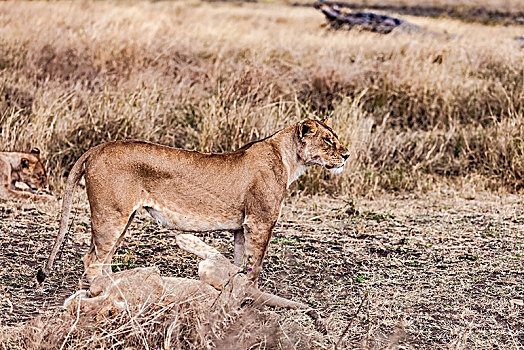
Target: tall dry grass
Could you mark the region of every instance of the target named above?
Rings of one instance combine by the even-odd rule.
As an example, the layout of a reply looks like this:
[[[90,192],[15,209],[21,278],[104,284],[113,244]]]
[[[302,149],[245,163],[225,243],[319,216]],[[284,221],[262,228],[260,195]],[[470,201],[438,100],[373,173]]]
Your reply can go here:
[[[0,327],[0,343],[3,349],[18,350],[51,350],[62,349],[79,350],[102,349],[182,349],[186,350],[219,349],[326,349],[322,344],[329,341],[327,337],[315,331],[306,316],[295,311],[263,310],[240,306],[240,301],[219,302],[217,306],[210,308],[202,299],[191,298],[187,302],[159,305],[148,303],[135,312],[129,311],[102,319],[97,319],[80,313],[72,315],[66,312],[57,313],[52,316],[38,317],[15,328]]]
[[[7,2],[0,5],[0,148],[24,150],[36,145],[43,150],[54,187],[59,189],[74,161],[88,148],[105,141],[126,138],[141,138],[174,146],[206,151],[229,151],[305,117],[334,117],[334,127],[353,152],[351,163],[342,176],[334,178],[320,169],[311,169],[295,188],[312,192],[333,191],[351,193],[366,193],[384,190],[423,190],[433,188],[442,182],[472,183],[481,188],[519,190],[523,187],[524,125],[524,52],[512,38],[522,31],[518,26],[491,27],[448,20],[408,19],[432,31],[459,34],[455,39],[437,35],[408,35],[384,36],[362,32],[329,32],[322,28],[323,15],[311,8],[295,8],[278,5],[240,5],[191,2],[120,3],[78,2],[45,3],[35,2]]]

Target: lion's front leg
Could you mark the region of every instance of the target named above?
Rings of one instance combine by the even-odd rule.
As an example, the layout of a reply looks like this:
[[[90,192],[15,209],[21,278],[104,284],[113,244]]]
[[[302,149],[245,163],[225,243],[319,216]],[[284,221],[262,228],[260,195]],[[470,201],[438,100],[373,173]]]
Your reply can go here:
[[[244,254],[245,248],[245,240],[243,228],[239,230],[235,230],[234,233],[234,265],[237,266],[241,266],[242,264],[242,258]]]
[[[272,233],[280,215],[281,204],[284,198],[285,188],[285,183],[278,181],[279,177],[271,173],[267,173],[254,180],[250,189],[245,198],[245,206],[243,226],[244,234],[244,252],[242,262],[242,267],[247,269],[247,277],[256,284],[262,268],[264,258],[266,254],[271,239]]]
[[[271,238],[273,229],[277,221],[270,223],[251,223],[248,217],[244,224],[244,238],[245,236],[244,252],[242,260],[242,266],[247,272],[247,277],[256,284],[262,269],[263,263]]]
[[[0,185],[0,199],[21,200],[31,200],[35,202],[40,202],[47,203],[56,199],[51,196],[47,195],[43,195],[30,193],[23,191],[16,190],[11,190],[8,186]]]

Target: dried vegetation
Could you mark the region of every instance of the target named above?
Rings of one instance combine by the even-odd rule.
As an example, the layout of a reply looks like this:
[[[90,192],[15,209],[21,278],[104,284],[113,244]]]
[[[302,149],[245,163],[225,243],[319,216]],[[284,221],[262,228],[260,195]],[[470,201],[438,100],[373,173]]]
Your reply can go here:
[[[200,308],[196,300],[161,311],[153,304],[138,315],[125,313],[94,326],[89,319],[60,314],[58,307],[78,286],[83,270],[81,258],[88,248],[88,212],[85,199],[76,210],[76,219],[55,270],[41,289],[35,287],[34,272],[43,262],[56,235],[57,207],[38,208],[0,204],[0,243],[7,254],[0,254],[0,262],[3,285],[0,318],[3,326],[0,341],[8,349],[55,349],[65,342],[68,349],[119,348],[124,344],[138,348],[169,348],[200,349],[209,344],[221,349],[231,349],[231,340],[241,349],[333,349],[349,324],[338,349],[443,349],[501,348],[518,350],[524,343],[524,275],[522,271],[524,252],[524,215],[522,199],[517,196],[482,196],[472,199],[468,193],[447,193],[446,195],[385,197],[355,202],[348,198],[302,197],[289,199],[272,241],[261,279],[261,290],[314,306],[323,317],[328,333],[324,335],[316,331],[310,318],[302,312],[265,309],[259,311],[233,304],[224,309]],[[158,266],[163,275],[195,278],[197,260],[177,249],[173,232],[160,229],[141,211],[113,261],[115,271],[142,266]],[[214,232],[199,237],[232,259],[232,238],[230,234]]]
[[[319,170],[312,170],[296,187],[313,192],[325,190],[359,194],[377,190],[408,190],[433,188],[435,181],[474,178],[479,188],[519,190],[523,185],[524,126],[522,118],[524,106],[524,52],[512,38],[522,32],[518,26],[485,26],[444,19],[408,18],[430,31],[458,33],[455,39],[423,35],[400,35],[388,37],[362,32],[329,32],[322,29],[323,17],[312,8],[295,8],[276,5],[234,5],[191,2],[159,3],[74,3],[4,3],[0,5],[1,44],[0,49],[0,145],[2,149],[26,149],[35,144],[45,151],[55,188],[59,188],[73,161],[88,148],[103,141],[126,138],[142,138],[175,146],[207,151],[227,151],[305,117],[333,116],[340,135],[353,151],[352,164],[343,176],[333,180]]]
[[[365,32],[332,32],[321,28],[324,16],[313,9],[276,5],[185,2],[2,2],[0,8],[0,149],[26,150],[36,145],[42,149],[57,194],[73,162],[90,147],[104,141],[136,137],[175,146],[205,151],[229,151],[305,117],[333,117],[336,130],[352,151],[351,163],[341,176],[333,178],[319,169],[311,169],[293,189],[297,192],[346,194],[338,198],[291,196],[270,248],[260,287],[266,291],[316,306],[327,319],[328,335],[315,332],[308,317],[297,311],[222,310],[218,317],[187,304],[173,309],[152,323],[150,315],[158,315],[154,305],[136,318],[128,313],[97,326],[53,310],[77,288],[83,268],[80,260],[87,248],[89,220],[84,198],[56,269],[45,286],[37,290],[32,276],[46,257],[56,233],[59,209],[54,203],[40,208],[0,203],[1,328],[0,339],[3,348],[146,348],[201,348],[208,345],[230,349],[232,335],[240,348],[331,348],[342,338],[339,348],[522,348],[524,277],[522,272],[524,220],[522,200],[505,192],[520,192],[524,185],[524,52],[512,38],[523,33],[519,25],[488,26],[449,19],[406,18],[429,31],[457,33],[453,39],[430,35],[402,34],[387,37]],[[129,237],[114,258],[115,270],[156,264],[165,275],[195,277],[195,260],[172,247],[170,234],[141,216],[131,228]],[[231,256],[231,236],[225,233],[208,233],[203,239]],[[378,197],[378,193],[416,191],[419,197]],[[520,0],[494,2],[485,0],[485,6],[502,3],[522,12]],[[479,196],[485,189],[500,191],[500,196]],[[449,194],[450,184],[460,190]]]

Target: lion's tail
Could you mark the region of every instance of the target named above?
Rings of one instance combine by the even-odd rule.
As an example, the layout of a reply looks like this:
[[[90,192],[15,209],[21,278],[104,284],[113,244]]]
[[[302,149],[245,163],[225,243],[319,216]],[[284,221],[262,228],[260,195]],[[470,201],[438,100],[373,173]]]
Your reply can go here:
[[[44,268],[39,270],[37,274],[37,282],[42,283],[49,274],[53,266],[54,261],[63,242],[68,229],[73,199],[74,191],[76,186],[85,172],[84,164],[92,152],[89,150],[80,157],[74,165],[71,170],[67,180],[63,198],[61,220],[59,229],[59,233],[55,241],[54,245]]]

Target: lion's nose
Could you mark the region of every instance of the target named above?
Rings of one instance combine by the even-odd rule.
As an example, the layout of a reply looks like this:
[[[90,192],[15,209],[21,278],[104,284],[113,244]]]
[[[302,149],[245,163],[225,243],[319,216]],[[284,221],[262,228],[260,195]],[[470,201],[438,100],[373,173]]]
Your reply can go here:
[[[347,160],[349,158],[350,154],[349,152],[341,155],[344,160]]]

